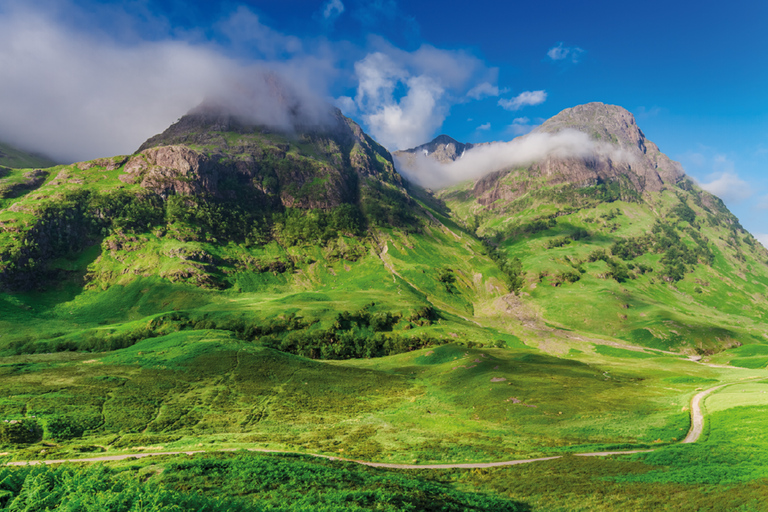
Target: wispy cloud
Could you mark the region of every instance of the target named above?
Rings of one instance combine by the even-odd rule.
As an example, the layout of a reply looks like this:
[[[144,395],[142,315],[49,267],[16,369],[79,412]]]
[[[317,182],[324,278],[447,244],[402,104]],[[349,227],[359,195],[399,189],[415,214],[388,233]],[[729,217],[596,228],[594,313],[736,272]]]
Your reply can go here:
[[[703,157],[704,159],[704,165],[710,164],[713,171],[704,180],[700,180],[700,186],[705,190],[719,197],[727,202],[739,202],[749,198],[753,195],[753,190],[747,182],[740,178],[735,168],[734,162],[724,154],[715,154],[708,159],[699,153],[694,155],[693,160],[700,164]]]
[[[240,6],[224,19],[216,23],[216,29],[222,33],[238,49],[245,47],[258,55],[262,58],[272,60],[286,58],[301,52],[303,48],[302,41],[297,37],[280,33],[263,24],[258,16],[245,6]]]
[[[465,152],[462,158],[449,163],[444,164],[421,154],[411,155],[410,158],[396,159],[397,169],[410,180],[427,187],[438,188],[467,180],[476,179],[488,173],[506,168],[530,164],[548,157],[559,158],[584,158],[600,154],[608,155],[613,161],[632,161],[631,155],[607,143],[600,143],[591,139],[588,134],[572,130],[564,130],[554,134],[546,133],[534,133],[506,142],[496,143],[475,147]]]
[[[531,123],[531,120],[527,117],[520,117],[514,119],[511,125],[508,126],[508,130],[516,136],[524,135],[534,129],[537,125]]]
[[[546,91],[542,90],[536,91],[526,91],[511,99],[499,99],[498,105],[505,109],[511,111],[516,111],[526,106],[533,106],[538,105],[546,101],[547,95]]]
[[[728,172],[714,173],[708,176],[708,182],[700,182],[701,188],[717,196],[726,201],[732,201],[737,202],[749,198],[752,194],[749,184],[743,180],[734,172],[726,171]]]
[[[325,20],[333,21],[337,18],[344,12],[345,8],[343,3],[339,0],[329,0],[323,7],[322,11],[322,15]]]
[[[503,93],[508,91],[505,89],[499,89],[499,87],[488,82],[484,82],[477,85],[471,89],[467,93],[467,97],[478,100],[487,97],[496,97]]]
[[[548,50],[547,55],[552,61],[561,62],[569,62],[574,64],[578,63],[585,52],[582,48],[576,47],[565,47],[563,43],[561,42]]]
[[[491,129],[491,123],[489,122],[481,125],[476,128],[477,131],[486,131]]]

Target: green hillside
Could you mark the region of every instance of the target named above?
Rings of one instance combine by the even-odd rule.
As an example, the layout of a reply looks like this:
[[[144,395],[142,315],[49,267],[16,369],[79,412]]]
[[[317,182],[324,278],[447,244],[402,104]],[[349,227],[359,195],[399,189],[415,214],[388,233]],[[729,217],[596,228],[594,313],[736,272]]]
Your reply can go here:
[[[10,145],[0,142],[0,167],[27,169],[34,168],[45,168],[54,166],[55,162],[45,157],[20,150]],[[2,178],[1,173],[0,178]]]
[[[433,193],[406,182],[396,171],[391,155],[336,110],[325,123],[281,133],[209,106],[202,106],[147,142],[134,154],[36,170],[6,169],[0,180],[0,417],[0,442],[9,460],[56,459],[173,451],[207,451],[193,459],[161,458],[111,464],[110,468],[5,469],[0,504],[21,508],[44,481],[53,502],[86,498],[89,487],[131,503],[150,499],[205,510],[269,510],[282,500],[311,508],[309,497],[330,509],[366,510],[381,502],[381,510],[551,510],[561,500],[563,509],[611,510],[607,493],[639,510],[657,503],[656,487],[685,496],[704,490],[724,500],[725,490],[703,476],[714,467],[744,488],[744,500],[765,477],[758,463],[768,459],[758,441],[747,472],[727,469],[748,459],[745,450],[730,451],[728,403],[716,402],[704,437],[719,458],[709,460],[700,445],[678,446],[690,427],[690,399],[704,388],[740,383],[739,413],[745,422],[758,422],[767,359],[768,255],[717,198],[702,191],[635,129],[621,132],[610,123],[615,111],[594,106],[576,111],[546,123],[540,130],[581,129],[630,151],[644,148],[632,168],[601,160],[537,162],[526,168],[507,169]],[[565,455],[558,460],[497,469],[398,472],[310,458],[309,454],[369,461],[408,464],[488,462]],[[574,453],[629,449],[656,451],[608,460],[570,456]],[[237,449],[276,450],[304,455],[226,454]],[[536,467],[564,484],[550,490]],[[590,487],[581,486],[575,476],[587,473]]]
[[[520,258],[526,278],[520,289],[522,305],[537,310],[545,322],[575,330],[616,337],[631,343],[659,349],[707,355],[744,344],[765,343],[768,338],[768,252],[740,224],[719,199],[702,190],[684,175],[664,174],[658,166],[663,159],[671,170],[675,164],[659,153],[654,144],[643,139],[636,143],[626,134],[619,145],[648,147],[629,169],[600,173],[600,164],[569,162],[553,175],[549,169],[560,165],[557,161],[495,172],[476,181],[453,186],[437,193],[459,221],[495,246],[508,258]],[[593,117],[598,117],[599,127],[610,125],[611,118],[631,114],[616,107],[592,104],[588,110],[569,109],[542,125],[541,132],[575,127],[605,140],[610,135],[600,135]],[[660,182],[657,188],[649,186],[650,178],[643,175],[644,163]],[[592,167],[599,168],[591,182],[578,183]]]

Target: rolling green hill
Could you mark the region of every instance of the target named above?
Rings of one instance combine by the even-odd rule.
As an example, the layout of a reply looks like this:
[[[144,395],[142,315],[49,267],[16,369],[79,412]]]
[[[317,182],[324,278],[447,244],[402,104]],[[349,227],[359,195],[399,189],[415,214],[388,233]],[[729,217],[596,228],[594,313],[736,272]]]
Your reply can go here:
[[[4,169],[0,181],[0,417],[0,441],[14,460],[144,452],[260,448],[402,463],[491,461],[608,449],[664,447],[659,456],[599,466],[596,486],[586,492],[566,476],[585,467],[569,456],[547,469],[578,491],[543,491],[540,479],[514,485],[515,469],[404,478],[328,463],[209,454],[192,462],[120,466],[103,474],[8,470],[0,503],[22,502],[38,480],[75,478],[92,483],[118,477],[127,495],[186,500],[213,511],[214,505],[187,493],[218,488],[231,508],[249,502],[260,511],[292,488],[224,488],[212,468],[288,472],[305,486],[304,473],[323,472],[322,499],[338,500],[336,485],[358,489],[350,501],[367,503],[369,488],[407,504],[446,499],[450,510],[549,507],[555,498],[610,507],[596,497],[622,479],[645,490],[670,481],[658,473],[663,465],[693,492],[704,484],[669,462],[689,427],[688,401],[700,388],[765,376],[768,253],[745,232],[719,199],[702,191],[649,142],[622,108],[591,104],[566,111],[538,128],[542,134],[577,129],[600,143],[595,154],[566,159],[552,157],[523,167],[508,168],[432,193],[402,179],[389,153],[337,110],[318,124],[297,123],[289,130],[272,129],[208,104],[197,108],[132,154],[43,169]],[[691,467],[708,468],[703,452],[690,452]],[[621,498],[642,507],[654,501],[631,493]],[[733,479],[754,483],[765,477],[758,471]],[[720,411],[712,427],[727,428],[727,417]],[[474,485],[496,496],[465,493]],[[727,460],[727,443],[713,434],[723,455]]]

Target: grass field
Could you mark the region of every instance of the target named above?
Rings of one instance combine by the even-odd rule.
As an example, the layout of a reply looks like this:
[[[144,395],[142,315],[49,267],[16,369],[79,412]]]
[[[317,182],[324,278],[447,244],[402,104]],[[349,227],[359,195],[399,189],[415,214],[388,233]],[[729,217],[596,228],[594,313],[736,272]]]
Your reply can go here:
[[[17,507],[33,497],[31,490],[43,480],[67,484],[53,487],[49,495],[83,500],[82,510],[96,510],[119,497],[122,503],[154,500],[158,503],[192,503],[201,510],[264,510],[276,507],[282,510],[402,510],[412,508],[416,510],[604,511],[620,510],[763,511],[768,504],[765,486],[768,481],[768,446],[764,434],[768,426],[765,382],[752,382],[724,387],[704,400],[708,412],[706,436],[696,444],[663,446],[650,453],[605,457],[566,456],[555,460],[499,468],[466,470],[392,470],[369,468],[352,463],[295,455],[245,453],[231,454],[214,453],[114,462],[105,467],[18,468],[4,469],[3,500],[15,499]],[[666,381],[678,384],[685,379],[677,377]],[[111,483],[107,490],[102,483],[108,478]]]

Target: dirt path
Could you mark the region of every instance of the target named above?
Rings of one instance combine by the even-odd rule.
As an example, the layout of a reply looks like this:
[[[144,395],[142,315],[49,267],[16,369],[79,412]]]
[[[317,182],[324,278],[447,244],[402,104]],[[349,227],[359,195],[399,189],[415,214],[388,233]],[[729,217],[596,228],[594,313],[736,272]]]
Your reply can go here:
[[[325,455],[303,453],[309,456],[355,463],[371,467],[397,469],[475,469],[508,466],[562,458],[562,455],[528,459],[495,462],[477,463],[423,464],[425,465],[411,464],[381,463],[349,459]],[[69,462],[99,462],[118,461],[135,458],[135,459],[157,456],[192,455],[203,453],[236,452],[236,449],[224,449],[207,452],[201,450],[195,451],[160,452],[125,454],[75,459],[61,459],[21,461],[9,462],[7,466],[44,465],[59,464]],[[581,457],[618,455],[652,451],[654,450],[633,450],[629,451],[597,452],[574,454]],[[282,453],[292,453],[299,454],[299,452],[294,452],[254,448],[246,450],[251,452]]]
[[[703,430],[704,418],[701,408],[701,401],[709,394],[716,390],[726,386],[728,383],[707,389],[695,395],[692,400],[691,405],[691,427],[685,439],[680,442],[685,444],[697,442]]]
[[[351,462],[372,467],[396,469],[476,469],[509,466],[561,458],[564,455],[527,459],[481,463],[424,464],[425,465],[408,464],[382,463],[348,459],[326,455],[305,453],[305,455],[332,460]],[[141,453],[125,454],[75,459],[38,460],[18,461],[6,463],[7,466],[19,466],[44,464],[48,465],[70,462],[96,462],[119,461],[134,458],[144,458],[153,456],[174,455],[193,455],[201,453],[233,452],[237,449],[222,449],[208,452],[202,450]],[[703,414],[701,410],[701,401],[708,395],[716,390],[735,383],[728,383],[719,385],[702,391],[694,396],[691,402],[691,427],[686,438],[680,443],[692,443],[697,441],[703,430]],[[642,450],[613,451],[578,453],[572,455],[583,457],[589,457],[619,455],[649,452],[655,451],[652,449]],[[246,451],[268,453],[294,453],[299,454],[299,452],[252,448]]]

